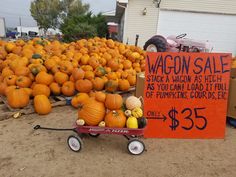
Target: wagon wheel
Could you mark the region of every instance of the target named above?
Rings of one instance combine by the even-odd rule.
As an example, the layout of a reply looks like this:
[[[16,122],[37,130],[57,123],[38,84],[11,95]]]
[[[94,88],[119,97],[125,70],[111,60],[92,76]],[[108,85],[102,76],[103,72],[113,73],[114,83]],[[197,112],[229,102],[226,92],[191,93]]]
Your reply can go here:
[[[67,142],[68,145],[71,150],[75,152],[79,152],[82,148],[82,143],[83,145],[81,138],[78,136],[76,136],[72,135],[68,137]]]
[[[88,134],[92,137],[97,137],[101,134],[97,133],[90,133]]]
[[[133,139],[129,140],[127,147],[128,150],[130,154],[135,155],[139,155],[143,153],[145,149],[145,146],[143,142],[137,139]]]

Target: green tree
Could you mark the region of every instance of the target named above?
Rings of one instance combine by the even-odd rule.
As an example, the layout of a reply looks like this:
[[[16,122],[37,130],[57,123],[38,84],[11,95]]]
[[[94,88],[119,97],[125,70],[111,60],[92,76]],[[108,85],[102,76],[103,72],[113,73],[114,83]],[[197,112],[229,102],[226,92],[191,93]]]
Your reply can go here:
[[[46,34],[46,33],[49,28],[53,28],[54,29],[59,26],[59,18],[60,14],[62,11],[62,5],[60,0],[35,0],[31,2],[31,6],[30,9],[31,15],[37,23],[37,24],[39,27],[39,28],[44,30],[44,34]]]

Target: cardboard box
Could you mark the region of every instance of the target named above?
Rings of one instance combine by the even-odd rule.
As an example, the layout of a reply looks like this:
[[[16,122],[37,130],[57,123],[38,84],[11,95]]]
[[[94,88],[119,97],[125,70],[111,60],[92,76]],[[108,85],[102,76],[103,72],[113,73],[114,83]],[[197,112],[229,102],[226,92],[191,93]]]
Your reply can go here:
[[[145,77],[145,73],[143,72],[139,73],[137,75],[136,85],[136,89],[135,96],[138,97],[143,97],[144,95],[143,96],[144,92]]]
[[[231,68],[231,76],[232,78],[236,78],[236,68]]]
[[[228,100],[228,111],[227,116],[232,118],[236,119],[236,78],[231,78],[230,81],[229,95]]]

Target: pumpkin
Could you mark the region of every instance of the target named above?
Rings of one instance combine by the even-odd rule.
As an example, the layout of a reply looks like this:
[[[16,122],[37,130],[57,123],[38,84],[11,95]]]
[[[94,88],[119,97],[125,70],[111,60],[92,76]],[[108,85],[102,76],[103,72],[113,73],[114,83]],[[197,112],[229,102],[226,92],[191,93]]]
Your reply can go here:
[[[120,79],[118,83],[119,90],[124,91],[126,91],[130,89],[130,85],[128,81],[129,80],[121,79]]]
[[[16,80],[16,85],[20,87],[30,87],[32,83],[31,79],[29,77],[23,76],[19,76]]]
[[[95,93],[95,98],[97,101],[105,103],[106,98],[106,94],[103,92],[100,91]]]
[[[33,96],[40,95],[44,95],[48,97],[50,96],[50,88],[48,86],[41,84],[35,84],[35,86],[33,88]]]
[[[75,91],[75,84],[71,81],[67,81],[63,83],[61,90],[62,94],[66,96],[70,96],[74,95]]]
[[[97,77],[93,80],[92,81],[94,90],[99,91],[103,90],[105,83],[104,85],[104,80],[101,78]]]
[[[74,68],[72,71],[72,76],[74,79],[76,81],[80,79],[83,79],[85,74],[85,72],[80,68]]]
[[[0,95],[5,95],[5,91],[7,87],[7,84],[3,82],[0,82]]]
[[[23,88],[28,94],[31,98],[33,91],[31,88]]]
[[[118,94],[107,94],[106,98],[105,103],[106,108],[110,110],[117,110],[121,108],[123,103],[123,101],[122,97]]]
[[[45,115],[51,112],[52,107],[50,102],[47,96],[43,95],[36,95],[34,98],[34,106],[35,112],[41,115]]]
[[[132,86],[136,85],[136,75],[130,75],[130,73],[127,77],[127,79],[130,85]]]
[[[7,96],[8,93],[17,88],[19,88],[17,86],[13,85],[11,86],[7,86],[5,89],[4,95]]]
[[[147,119],[144,117],[142,117],[136,120],[138,120],[138,128],[145,128],[147,124]]]
[[[30,71],[31,70],[27,67],[23,66],[18,66],[20,67],[15,68],[14,73],[15,71],[15,75],[20,76],[25,76],[29,75]]]
[[[83,119],[87,125],[89,125],[94,126],[99,124],[103,119],[105,115],[105,107],[103,103],[99,102],[94,99],[90,98],[82,107],[78,112],[78,117],[79,119]]]
[[[92,89],[93,87],[92,82],[86,79],[82,80],[77,80],[75,84],[76,89],[78,92],[89,93]]]
[[[137,117],[135,118],[139,118],[143,116],[143,112],[141,108],[139,107],[137,107],[133,109],[132,112],[132,116]]]
[[[116,128],[121,128],[125,127],[126,122],[126,118],[123,112],[124,111],[118,110],[114,110],[109,112],[108,112],[105,117],[105,124],[107,127]]]
[[[71,74],[73,69],[73,64],[69,61],[61,61],[60,64],[60,71],[67,74]]]
[[[93,69],[97,68],[99,65],[100,64],[97,58],[96,57],[92,57],[88,60],[88,64],[91,66],[92,66]]]
[[[77,108],[81,105],[82,105],[89,99],[89,95],[86,93],[79,93],[73,97],[71,101],[71,105],[76,108]]]
[[[49,87],[51,91],[53,94],[54,95],[60,95],[61,91],[61,88],[58,83],[54,82],[52,82]]]
[[[8,86],[9,85],[15,85],[16,83],[17,76],[15,75],[10,75],[8,76],[4,79]]]
[[[52,58],[47,59],[44,63],[45,67],[49,70],[50,70],[58,63]]]
[[[39,54],[37,53],[35,54],[33,54],[32,57],[34,59],[38,59],[43,57]]]
[[[106,71],[103,67],[99,66],[101,67],[97,67],[95,70],[95,75],[99,77],[104,76],[106,73]]]
[[[56,72],[54,76],[55,81],[59,84],[61,85],[65,82],[69,80],[69,76],[65,73],[61,72]]]
[[[128,118],[126,123],[126,127],[129,128],[134,129],[138,128],[138,122],[137,118],[136,118],[132,116]]]
[[[100,127],[105,127],[106,125],[105,121],[101,121],[98,125]]]
[[[118,78],[116,73],[115,72],[111,72],[107,74],[107,78],[110,80],[117,80]]]
[[[127,98],[125,103],[127,108],[127,109],[132,110],[135,108],[140,108],[142,105],[140,99],[134,96],[131,96]]]
[[[94,72],[92,71],[86,71],[85,74],[84,78],[90,80],[94,79]]]
[[[14,73],[10,68],[6,67],[2,70],[1,76],[2,75],[3,78],[8,77],[6,76],[14,75]]]
[[[7,93],[7,101],[9,106],[13,108],[22,108],[28,105],[29,103],[29,94],[22,88],[16,87],[16,88],[9,91],[9,93]]]
[[[45,72],[46,71],[42,71],[40,72],[36,75],[35,80],[37,84],[41,84],[50,85],[53,81],[53,76],[52,75]]]
[[[108,80],[105,85],[105,90],[108,92],[113,92],[117,91],[118,85],[118,81],[114,80]]]

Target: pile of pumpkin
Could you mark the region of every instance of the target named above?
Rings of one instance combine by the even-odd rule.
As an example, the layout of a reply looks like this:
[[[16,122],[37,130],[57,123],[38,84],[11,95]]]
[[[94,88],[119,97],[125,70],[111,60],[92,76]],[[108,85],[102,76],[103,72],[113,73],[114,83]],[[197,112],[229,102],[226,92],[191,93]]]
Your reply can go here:
[[[118,94],[106,94],[102,92],[96,92],[94,97],[89,97],[86,93],[82,93],[77,96],[77,107],[79,107],[78,114],[78,120],[76,121],[77,125],[82,125],[106,127],[117,128],[125,128],[123,127],[132,128],[144,128],[146,125],[146,118],[143,117],[143,112],[141,106],[141,101],[137,97],[133,96],[128,97],[124,103],[122,97]]]
[[[74,96],[77,92],[82,93],[87,93],[91,96],[96,91],[100,91],[104,90],[108,92],[114,92],[118,90],[125,91],[136,85],[136,73],[144,71],[145,65],[145,53],[141,48],[122,44],[109,39],[95,37],[87,40],[83,39],[72,43],[61,43],[58,41],[50,41],[43,39],[37,38],[27,41],[19,40],[12,42],[0,41],[0,94],[7,96],[8,104],[13,108],[22,108],[28,105],[30,97],[33,97],[37,100],[33,101],[41,105],[50,105],[44,103],[50,103],[48,99],[49,95],[57,95]],[[49,106],[47,111],[38,111],[39,114],[46,114],[50,111]]]

